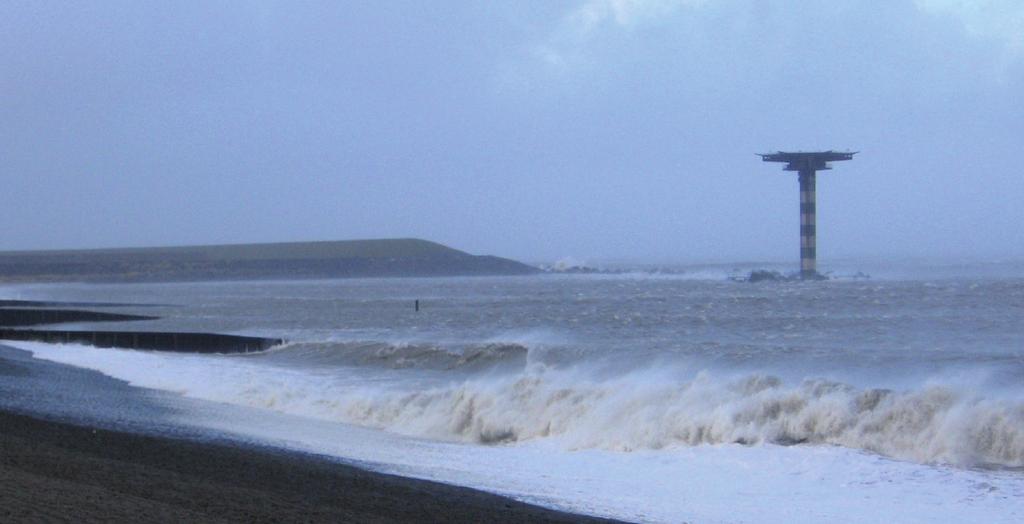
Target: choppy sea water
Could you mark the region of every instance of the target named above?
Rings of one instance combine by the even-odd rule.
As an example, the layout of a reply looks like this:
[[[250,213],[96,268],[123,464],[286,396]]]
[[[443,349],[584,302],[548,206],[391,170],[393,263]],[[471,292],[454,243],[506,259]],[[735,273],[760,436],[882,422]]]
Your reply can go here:
[[[117,328],[228,332],[287,338],[287,344],[264,353],[244,355],[184,355],[24,343],[38,357],[94,369],[136,384],[241,408],[202,421],[212,427],[371,464],[383,470],[479,487],[556,507],[630,519],[718,521],[869,520],[923,521],[967,519],[1012,522],[1024,518],[1024,271],[959,266],[930,271],[894,271],[875,278],[839,278],[828,282],[740,283],[713,269],[607,275],[169,284],[23,286],[4,289],[11,298],[157,303],[170,305],[144,310],[164,318]]]

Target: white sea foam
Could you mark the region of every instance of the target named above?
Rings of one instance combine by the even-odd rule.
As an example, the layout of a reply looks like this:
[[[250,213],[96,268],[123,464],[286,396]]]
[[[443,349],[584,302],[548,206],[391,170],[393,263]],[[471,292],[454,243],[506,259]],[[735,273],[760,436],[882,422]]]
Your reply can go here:
[[[486,443],[556,437],[572,449],[597,448],[625,451],[687,445],[731,443],[831,444],[866,450],[917,462],[940,462],[966,466],[983,464],[1016,467],[1024,466],[1024,403],[989,400],[938,385],[915,391],[858,390],[842,384],[814,379],[791,387],[770,376],[754,376],[722,383],[705,373],[684,383],[647,382],[642,374],[609,381],[589,382],[576,377],[532,375],[487,382],[474,381],[422,391],[395,393],[361,389],[350,393],[344,401],[331,403],[327,416],[409,434]]]
[[[597,381],[580,369],[552,370],[536,364],[517,374],[491,374],[457,381],[415,380],[366,374],[366,369],[334,370],[329,373],[273,366],[250,359],[219,356],[178,355],[28,343],[22,345],[43,358],[91,368],[142,386],[171,390],[199,398],[384,429],[406,435],[481,444],[549,439],[566,449],[649,450],[712,444],[787,444],[836,445],[921,463],[943,463],[961,466],[1024,467],[1024,402],[1013,398],[987,398],[958,386],[933,384],[906,391],[861,388],[817,378],[790,385],[771,375],[722,376],[706,371],[687,377],[667,370],[634,372]]]
[[[15,344],[42,358],[94,369],[137,385],[175,391],[189,397],[217,401],[216,405],[185,403],[175,410],[189,421],[279,445],[356,460],[382,471],[467,485],[566,510],[651,522],[937,521],[1018,522],[1024,512],[1024,476],[1010,471],[961,469],[899,461],[848,447],[815,445],[779,446],[770,442],[803,440],[869,449],[917,460],[1019,462],[1020,407],[1009,401],[987,400],[935,386],[905,393],[865,390],[821,380],[788,386],[769,376],[718,377],[706,372],[685,382],[670,372],[633,373],[605,381],[590,380],[587,373],[535,368],[526,375],[472,380],[420,389],[359,370],[349,375],[271,366],[250,358],[173,354],[21,342]],[[402,436],[398,432],[447,439],[431,440]],[[516,442],[503,445],[476,445],[504,440]],[[346,421],[390,430],[355,427]]]

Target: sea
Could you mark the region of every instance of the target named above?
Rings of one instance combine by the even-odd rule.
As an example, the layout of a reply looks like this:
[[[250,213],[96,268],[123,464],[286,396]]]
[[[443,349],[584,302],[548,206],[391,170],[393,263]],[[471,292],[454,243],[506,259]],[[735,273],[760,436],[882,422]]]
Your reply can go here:
[[[227,432],[252,441],[319,454],[384,472],[467,486],[566,511],[648,522],[1024,522],[1024,261],[951,262],[853,262],[834,264],[829,281],[742,282],[753,267],[723,264],[620,267],[616,272],[505,277],[407,278],[135,284],[7,284],[0,291],[7,298],[148,304],[116,310],[161,316],[151,321],[103,325],[105,329],[218,332],[283,338],[286,343],[259,354],[183,354],[23,342],[8,343],[43,359],[94,370],[137,386],[166,391],[182,422]]]

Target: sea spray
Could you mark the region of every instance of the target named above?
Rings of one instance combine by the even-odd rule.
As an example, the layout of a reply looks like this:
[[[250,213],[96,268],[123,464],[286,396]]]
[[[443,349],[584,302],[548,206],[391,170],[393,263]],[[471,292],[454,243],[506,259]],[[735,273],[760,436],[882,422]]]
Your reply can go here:
[[[790,386],[771,376],[756,375],[728,381],[704,371],[692,380],[673,384],[647,382],[639,372],[611,381],[565,380],[566,373],[541,374],[488,381],[470,381],[426,391],[397,394],[378,391],[361,391],[344,404],[340,416],[346,420],[405,433],[486,443],[557,437],[571,449],[600,448],[616,450],[659,449],[671,446],[732,443],[816,444],[839,445],[918,462],[938,462],[962,466],[991,465],[1013,467],[1024,466],[1024,403],[987,399],[947,387],[935,386],[904,392],[875,389],[859,390],[846,384],[812,378]]]
[[[142,386],[166,389],[204,399],[377,428],[407,435],[488,445],[549,438],[566,449],[655,450],[674,447],[722,444],[834,445],[873,452],[908,461],[972,466],[1024,467],[1024,403],[1015,400],[987,398],[958,386],[932,384],[904,391],[858,387],[835,381],[812,378],[790,384],[771,374],[727,375],[706,370],[687,377],[661,368],[596,379],[586,368],[552,369],[538,364],[516,373],[491,373],[460,380],[399,380],[369,373],[367,368],[337,368],[328,374],[267,366],[250,359],[192,355],[185,356],[70,346],[18,343],[43,358],[89,367]]]

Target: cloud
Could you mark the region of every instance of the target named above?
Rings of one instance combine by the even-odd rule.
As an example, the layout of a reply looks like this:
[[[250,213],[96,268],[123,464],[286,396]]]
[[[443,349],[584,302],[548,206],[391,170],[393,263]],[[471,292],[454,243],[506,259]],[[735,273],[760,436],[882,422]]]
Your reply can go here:
[[[936,15],[952,16],[961,22],[968,32],[977,36],[1002,40],[1014,52],[1024,52],[1024,3],[1020,0],[914,0],[917,7],[925,12]]]
[[[622,27],[631,27],[635,25],[669,15],[683,8],[690,7],[697,7],[708,2],[708,0],[588,0],[567,15],[567,23],[581,35],[588,34],[609,23]]]
[[[748,84],[753,79],[781,78],[775,72],[800,69],[813,58],[850,49],[873,49],[879,59],[842,67],[843,71],[858,67],[873,74],[881,86],[884,78],[897,87],[910,57],[927,62],[937,49],[950,55],[950,63],[932,65],[935,71],[969,67],[974,79],[1008,85],[1018,83],[1024,59],[1024,0],[900,0],[882,5],[871,0],[830,0],[826,2],[808,2],[799,6],[781,0],[578,0],[547,16],[545,29],[524,41],[513,58],[503,63],[498,85],[508,91],[536,92],[541,89],[558,91],[588,89],[607,76],[639,62],[670,64],[678,70],[708,68],[706,78],[719,71],[721,78],[737,78]],[[730,76],[740,66],[747,77]],[[791,31],[790,27],[806,27],[801,31]],[[826,61],[820,66],[829,67],[834,63]]]
[[[622,29],[634,29],[640,26],[666,19],[686,8],[698,8],[712,0],[586,0],[566,13],[559,25],[546,41],[533,47],[533,55],[547,65],[555,67],[565,67],[580,61],[580,56],[586,46],[604,30]]]

